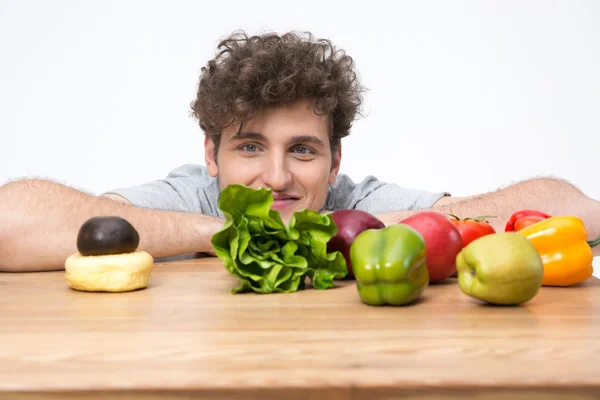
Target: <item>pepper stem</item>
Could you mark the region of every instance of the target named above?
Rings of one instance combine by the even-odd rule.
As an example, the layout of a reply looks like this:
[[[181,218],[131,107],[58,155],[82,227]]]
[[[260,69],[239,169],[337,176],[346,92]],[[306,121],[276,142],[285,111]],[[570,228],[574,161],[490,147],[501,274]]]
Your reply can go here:
[[[593,240],[589,241],[587,241],[588,245],[591,247],[593,247],[599,244],[600,244],[600,235],[599,237]]]

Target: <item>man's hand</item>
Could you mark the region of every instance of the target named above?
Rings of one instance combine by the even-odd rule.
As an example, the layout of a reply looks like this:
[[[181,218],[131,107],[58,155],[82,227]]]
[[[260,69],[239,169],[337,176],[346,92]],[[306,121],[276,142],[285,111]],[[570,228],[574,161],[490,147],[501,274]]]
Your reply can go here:
[[[221,219],[205,216],[200,214],[146,209],[133,206],[127,200],[115,195],[104,197],[93,196],[53,182],[41,180],[24,180],[12,182],[0,188],[0,271],[26,271],[59,270],[64,268],[64,261],[70,255],[77,252],[76,241],[79,229],[86,220],[94,216],[115,215],[127,219],[138,231],[140,235],[139,249],[146,251],[156,258],[201,252],[212,253],[211,236],[224,225]]]

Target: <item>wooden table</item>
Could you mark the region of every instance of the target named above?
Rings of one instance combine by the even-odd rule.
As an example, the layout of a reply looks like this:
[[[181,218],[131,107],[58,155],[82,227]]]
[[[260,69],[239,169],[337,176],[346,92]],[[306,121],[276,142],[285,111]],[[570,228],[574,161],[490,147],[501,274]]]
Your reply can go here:
[[[89,399],[227,398],[272,399],[389,399],[418,394],[430,399],[465,398],[465,393],[490,399],[598,398],[600,394],[600,281],[595,277],[574,288],[544,288],[531,302],[519,307],[485,306],[462,294],[455,280],[429,287],[419,303],[403,308],[366,306],[360,300],[352,281],[341,282],[338,288],[322,291],[309,288],[298,293],[265,295],[229,293],[237,283],[215,258],[157,264],[147,289],[128,293],[85,293],[68,289],[62,272],[0,274],[0,397],[69,399],[79,396]]]

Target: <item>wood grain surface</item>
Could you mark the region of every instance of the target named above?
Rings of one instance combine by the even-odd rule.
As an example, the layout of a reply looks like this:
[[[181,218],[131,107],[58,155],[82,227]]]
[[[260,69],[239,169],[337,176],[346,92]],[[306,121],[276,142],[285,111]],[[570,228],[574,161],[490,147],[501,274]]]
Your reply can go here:
[[[80,293],[67,287],[63,272],[25,273],[0,273],[0,399],[67,399],[83,397],[90,399],[228,398],[295,399],[390,399],[413,395],[431,399],[477,397],[487,399],[600,398],[600,281],[595,277],[578,286],[569,288],[543,288],[533,300],[519,307],[486,306],[462,294],[455,280],[430,286],[416,304],[404,307],[372,307],[361,303],[353,281],[338,282],[337,288],[321,291],[310,288],[291,294],[230,294],[237,281],[225,271],[219,259],[211,258],[156,264],[147,289],[128,293]]]

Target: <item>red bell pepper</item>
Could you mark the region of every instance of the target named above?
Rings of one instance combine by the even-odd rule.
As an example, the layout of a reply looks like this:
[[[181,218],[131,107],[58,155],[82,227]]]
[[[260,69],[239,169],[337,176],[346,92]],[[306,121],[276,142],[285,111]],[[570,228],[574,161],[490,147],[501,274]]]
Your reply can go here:
[[[505,232],[518,231],[528,226],[536,223],[551,217],[551,215],[538,210],[524,209],[526,210],[519,210],[512,214],[510,218],[507,222],[505,228]]]

